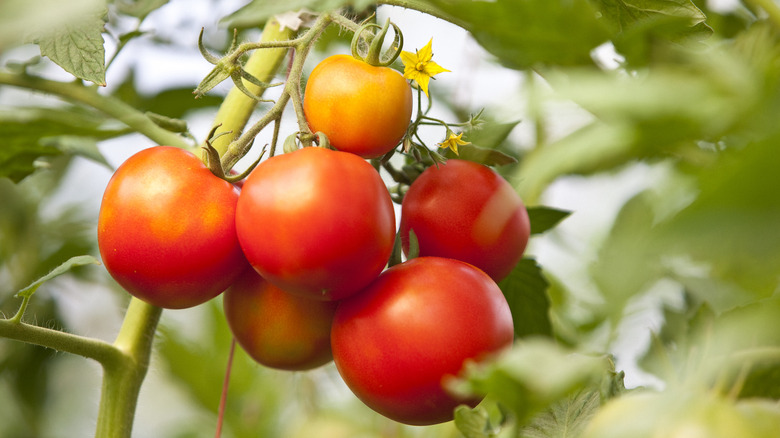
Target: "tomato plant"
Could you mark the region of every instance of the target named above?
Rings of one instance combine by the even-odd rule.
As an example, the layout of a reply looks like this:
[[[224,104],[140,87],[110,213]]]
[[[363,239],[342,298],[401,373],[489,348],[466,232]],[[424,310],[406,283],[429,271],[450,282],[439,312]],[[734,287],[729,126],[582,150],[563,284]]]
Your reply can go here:
[[[354,154],[309,146],[291,153],[273,157],[260,164],[245,181],[238,203],[236,219],[239,240],[248,260],[264,278],[289,292],[303,294],[312,298],[331,300],[343,298],[356,292],[373,280],[385,266],[392,250],[395,233],[395,215],[389,193],[379,175],[372,166]]]
[[[375,66],[347,55],[334,55],[320,62],[311,73],[306,84],[303,102],[305,114],[312,132],[320,131],[326,134],[331,145],[339,150],[353,153],[366,158],[380,157],[398,145],[409,124],[412,111],[412,97],[411,88],[402,75],[389,67]]]
[[[268,282],[250,268],[245,271],[232,286],[225,291],[223,298],[225,316],[234,336],[243,349],[257,362],[268,367],[286,370],[305,370],[315,368],[331,361],[330,330],[337,302],[313,300],[286,292]]]
[[[114,279],[131,294],[154,305],[166,308],[183,308],[195,306],[215,297],[230,285],[246,265],[236,234],[235,215],[238,192],[231,184],[214,176],[196,156],[184,150],[167,146],[158,146],[140,151],[125,161],[116,171],[107,186],[101,204],[97,230],[98,242],[103,262]]]
[[[474,405],[480,400],[463,400],[450,395],[443,386],[447,379],[458,374],[466,361],[483,359],[511,345],[513,338],[512,314],[499,287],[485,273],[462,261],[435,257],[420,257],[394,266],[381,274],[378,279],[359,294],[342,302],[336,312],[331,335],[334,360],[341,376],[353,392],[367,405],[383,415],[400,422],[418,425],[431,424],[452,420],[453,408],[462,403]]]
[[[215,436],[247,437],[378,436],[516,436],[714,436],[775,438],[780,427],[780,279],[780,171],[780,5],[774,1],[516,0],[299,0],[291,13],[282,1],[113,1],[30,2],[0,1],[0,407],[0,436],[93,436],[106,438],[200,436],[215,423]],[[232,355],[237,340],[271,366],[310,368],[326,359],[328,317],[333,362],[305,373],[266,369],[246,354]],[[116,166],[138,145],[169,145],[203,155],[211,174],[188,153],[155,147],[129,159],[110,182]],[[97,412],[74,416],[75,406],[93,406],[96,379],[102,379]],[[337,376],[337,370],[360,398],[387,417],[364,408]],[[515,342],[506,316],[484,317],[509,305]],[[187,307],[209,300],[196,308],[168,313],[158,306]],[[525,250],[530,219],[534,251]],[[414,429],[392,419],[414,424],[446,423]],[[402,226],[394,241],[394,208]],[[229,285],[225,300],[208,299]],[[114,282],[134,296],[113,293]],[[81,356],[103,367],[81,366]],[[249,269],[248,256],[265,279]],[[155,378],[141,390],[146,374]]]
[[[409,232],[414,231],[421,256],[437,256],[457,259],[470,263],[486,272],[496,281],[503,279],[514,267],[523,255],[530,235],[530,224],[528,214],[522,201],[510,184],[494,171],[484,165],[464,160],[450,159],[444,164],[429,167],[414,181],[404,199],[402,206],[400,232],[404,250],[409,251]]]

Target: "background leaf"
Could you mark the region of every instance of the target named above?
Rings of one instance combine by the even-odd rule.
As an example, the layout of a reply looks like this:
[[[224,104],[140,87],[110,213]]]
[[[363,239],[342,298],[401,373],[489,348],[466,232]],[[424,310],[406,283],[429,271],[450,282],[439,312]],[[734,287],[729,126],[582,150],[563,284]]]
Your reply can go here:
[[[515,336],[520,337],[536,335],[552,336],[552,328],[549,316],[550,301],[546,291],[549,284],[544,277],[540,266],[531,258],[523,258],[508,276],[499,283],[499,287],[503,291],[512,312]]]
[[[498,0],[490,2],[475,2],[468,0],[436,0],[431,2],[461,21],[479,43],[505,66],[515,69],[528,69],[543,65],[571,66],[592,64],[590,52],[608,39],[609,33],[596,16],[596,12],[587,0],[559,1],[537,0]],[[568,35],[578,35],[569,39]]]
[[[124,131],[110,128],[105,117],[95,112],[86,110],[80,107],[67,105],[53,108],[29,108],[21,107],[10,110],[0,110],[0,130],[6,137],[5,145],[0,150],[0,177],[7,177],[17,183],[36,170],[35,162],[41,158],[63,154],[77,154],[106,165],[106,161],[97,149],[94,142],[99,139],[106,139],[121,135]]]
[[[534,235],[543,233],[553,228],[571,214],[571,212],[544,206],[534,206],[532,207],[527,207],[527,210],[531,225],[531,234]]]
[[[105,75],[106,71],[104,42],[102,35],[105,23],[104,15],[105,11],[101,11],[87,14],[78,21],[64,24],[62,29],[40,36],[36,42],[40,46],[41,54],[49,58],[68,72],[80,79],[93,82],[98,85],[106,86]]]
[[[513,413],[519,425],[523,425],[534,415],[548,408],[551,404],[568,396],[589,385],[598,385],[608,369],[607,362],[600,358],[578,354],[564,349],[547,340],[535,338],[521,342],[500,357],[495,362],[466,368],[465,378],[453,386],[455,390],[469,394],[490,394],[493,399]]]

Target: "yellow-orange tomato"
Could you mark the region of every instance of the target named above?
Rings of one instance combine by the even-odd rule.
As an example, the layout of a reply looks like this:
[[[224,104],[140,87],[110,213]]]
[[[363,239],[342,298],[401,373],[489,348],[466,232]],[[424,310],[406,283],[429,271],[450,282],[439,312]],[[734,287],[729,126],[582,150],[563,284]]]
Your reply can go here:
[[[331,361],[330,331],[337,303],[330,301],[317,301],[290,294],[268,282],[250,268],[223,294],[224,310],[228,324],[238,343],[256,362],[269,367],[286,370],[303,370],[315,368]]]
[[[308,79],[304,95],[304,110],[310,129],[314,132],[320,131],[326,134],[331,145],[338,150],[353,153],[365,158],[373,158],[381,156],[393,149],[402,138],[410,122],[412,110],[412,95],[410,86],[400,73],[390,68],[374,66],[347,55],[336,55],[325,59],[315,67]]]

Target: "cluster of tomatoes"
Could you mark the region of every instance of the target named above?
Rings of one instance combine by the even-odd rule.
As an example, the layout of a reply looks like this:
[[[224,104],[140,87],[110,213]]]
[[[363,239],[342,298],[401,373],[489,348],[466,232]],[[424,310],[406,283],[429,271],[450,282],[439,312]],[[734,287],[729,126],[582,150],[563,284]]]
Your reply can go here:
[[[387,268],[396,237],[395,209],[384,181],[366,158],[380,156],[397,146],[411,118],[411,89],[402,76],[390,68],[370,66],[345,55],[326,59],[311,73],[304,97],[304,110],[313,131],[325,132],[335,150],[311,146],[261,161],[240,188],[213,175],[195,155],[175,147],[157,146],[139,152],[122,164],[108,183],[101,206],[98,228],[99,249],[108,272],[131,294],[156,306],[175,309],[196,306],[224,292],[224,313],[238,343],[260,364],[284,370],[306,370],[333,361],[346,384],[367,406],[396,421],[422,425],[451,420],[453,408],[460,403],[475,404],[478,400],[459,400],[445,390],[445,380],[457,374],[467,360],[478,360],[510,346],[513,339],[512,314],[497,283],[520,261],[531,228],[525,206],[508,183],[490,168],[476,163],[454,159],[425,170],[410,187],[401,206],[400,235],[404,250],[420,255]]]

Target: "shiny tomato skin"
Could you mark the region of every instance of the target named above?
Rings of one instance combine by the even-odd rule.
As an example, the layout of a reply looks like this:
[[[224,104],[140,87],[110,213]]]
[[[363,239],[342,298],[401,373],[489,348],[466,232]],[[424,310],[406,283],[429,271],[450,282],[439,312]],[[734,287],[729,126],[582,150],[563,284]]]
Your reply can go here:
[[[475,405],[480,401],[457,399],[444,390],[441,382],[459,373],[466,360],[482,360],[510,346],[513,340],[513,322],[509,307],[500,289],[485,273],[464,262],[436,257],[421,257],[390,267],[362,292],[341,302],[336,312],[331,333],[334,361],[340,374],[347,385],[367,406],[395,421],[415,425],[426,425],[448,421],[453,418],[453,409],[459,404]]]
[[[315,132],[320,131],[326,134],[331,145],[339,150],[356,154],[365,158],[375,158],[383,155],[395,147],[403,136],[410,122],[412,111],[412,94],[410,86],[400,73],[388,67],[373,66],[348,55],[335,55],[325,59],[314,68],[307,81],[303,102],[305,114],[311,130]]]
[[[235,211],[239,193],[233,185],[213,175],[195,155],[178,148],[166,146],[157,146],[140,151],[121,164],[108,183],[102,199],[97,228],[99,250],[105,267],[115,280],[133,296],[159,307],[175,309],[191,307],[212,299],[226,289],[247,265],[238,241],[235,224]]]
[[[489,167],[474,162],[450,158],[445,164],[429,167],[411,185],[402,204],[400,230],[404,251],[409,251],[409,231],[413,229],[419,245],[419,255],[447,257],[465,261],[483,270],[497,282],[506,277],[520,260],[526,248],[530,234],[530,221],[524,204],[509,183]]]
[[[223,295],[224,312],[229,326],[238,344],[256,361],[265,366],[277,369],[294,371],[314,369],[331,361],[330,330],[337,303],[332,301],[318,301],[285,292],[264,279],[249,267]]]
[[[258,165],[245,181],[239,200],[236,219],[239,240],[249,262],[266,279],[286,291],[321,300],[336,300],[355,293],[372,281],[385,266],[391,253],[395,234],[395,214],[389,193],[380,176],[372,166],[356,155],[317,147],[308,147],[289,153],[272,157]]]

